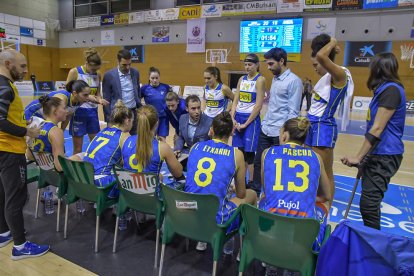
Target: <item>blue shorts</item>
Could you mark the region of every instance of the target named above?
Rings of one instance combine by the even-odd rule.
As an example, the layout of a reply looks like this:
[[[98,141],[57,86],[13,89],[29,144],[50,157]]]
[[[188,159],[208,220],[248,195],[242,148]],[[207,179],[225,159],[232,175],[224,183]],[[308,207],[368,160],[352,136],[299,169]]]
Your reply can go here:
[[[219,211],[216,217],[216,220],[217,224],[225,224],[230,218],[237,209],[238,208],[236,204],[229,200],[226,200],[226,203],[224,203],[223,210]],[[240,221],[239,214],[234,221],[232,223],[227,230],[226,234],[228,234],[239,229],[240,225]],[[235,196],[235,195],[236,194],[232,195]]]
[[[99,187],[105,187],[116,181],[116,179],[114,175],[108,175],[94,180],[95,185]],[[112,198],[116,198],[120,196],[119,195],[118,184],[115,184],[112,188],[108,195],[108,197]]]
[[[328,218],[328,212],[323,204],[319,203],[316,203],[315,210],[315,218],[320,224],[320,229],[317,237],[312,247],[312,251],[319,252],[323,242],[325,235],[325,231],[327,223]]]
[[[260,116],[257,116],[245,129],[240,132],[236,129],[234,133],[232,144],[233,147],[243,148],[244,152],[256,152],[261,127]],[[240,124],[244,124],[249,118],[250,114],[238,113],[237,111],[235,114],[235,120]]]
[[[323,147],[334,148],[337,139],[338,133],[337,126],[332,124],[329,124],[318,122],[314,123],[311,123],[311,126],[308,133],[305,143],[308,146],[313,147],[317,146],[318,147]]]
[[[70,122],[69,135],[81,137],[87,134],[96,134],[100,131],[100,127],[98,115],[98,108],[78,108],[73,115]]]
[[[157,135],[163,137],[167,137],[169,134],[169,122],[168,117],[159,117],[159,122],[157,131]]]

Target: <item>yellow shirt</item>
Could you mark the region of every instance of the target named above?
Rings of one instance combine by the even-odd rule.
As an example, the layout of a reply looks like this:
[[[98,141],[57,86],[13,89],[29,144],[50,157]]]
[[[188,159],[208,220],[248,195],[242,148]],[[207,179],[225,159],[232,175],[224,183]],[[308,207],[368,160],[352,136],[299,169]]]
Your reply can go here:
[[[18,126],[26,128],[26,121],[24,117],[24,111],[22,101],[18,94],[17,89],[12,82],[5,77],[1,75],[0,82],[0,86],[9,86],[11,89],[13,94],[13,98],[10,103],[7,115],[7,119],[9,122]],[[26,146],[25,137],[20,137],[12,135],[2,131],[0,131],[0,151],[22,154],[26,153]]]

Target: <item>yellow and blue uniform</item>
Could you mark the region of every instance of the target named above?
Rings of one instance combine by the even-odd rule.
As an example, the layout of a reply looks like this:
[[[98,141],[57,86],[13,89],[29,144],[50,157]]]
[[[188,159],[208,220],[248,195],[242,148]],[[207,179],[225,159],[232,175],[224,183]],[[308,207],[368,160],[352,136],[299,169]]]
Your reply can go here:
[[[58,127],[56,124],[50,121],[45,121],[42,127],[41,128],[39,136],[33,140],[33,142],[31,148],[34,152],[42,152],[53,153],[52,150],[52,145],[50,139],[50,132],[54,127]]]
[[[112,169],[114,165],[119,163],[122,157],[121,153],[120,140],[123,132],[119,128],[113,127],[107,127],[99,132],[90,143],[87,148],[85,154],[83,161],[89,162],[94,166],[95,184],[100,187],[104,187],[116,181],[115,177],[112,173]],[[119,193],[116,184],[109,194],[110,197],[117,197]]]
[[[298,145],[294,143],[289,143],[284,145],[270,147],[265,155],[263,167],[265,176],[262,191],[262,198],[259,204],[259,208],[265,211],[285,216],[295,217],[312,218],[318,219],[321,223],[321,227],[319,235],[314,245],[323,239],[326,223],[326,210],[320,210],[321,206],[316,206],[316,200],[319,180],[321,172],[320,169],[320,162],[316,154],[313,150]]]
[[[144,98],[146,104],[154,106],[158,112],[159,122],[157,133],[158,136],[166,137],[169,133],[169,124],[167,116],[165,111],[166,107],[165,96],[171,89],[169,85],[161,83],[156,87],[154,87],[149,84],[145,85],[141,87],[141,94]]]
[[[210,89],[208,85],[205,86],[205,90],[206,108],[204,112],[208,117],[214,118],[218,115],[225,111],[227,107],[228,101],[227,97],[224,94],[222,90],[222,83],[219,83],[215,88],[211,89]]]
[[[70,135],[75,136],[83,136],[87,134],[95,134],[99,132],[100,128],[98,114],[98,104],[90,102],[85,102],[77,109],[71,119],[70,124],[69,131]],[[86,72],[85,66],[76,66],[77,74],[77,80],[83,80],[89,85],[90,89],[90,95],[94,96],[97,95],[100,85],[100,78],[98,73],[92,74]]]
[[[252,80],[248,79],[248,75],[245,75],[240,83],[239,100],[236,108],[235,119],[240,125],[245,123],[248,119],[253,110],[256,103],[257,92],[256,91],[256,81],[262,75],[258,73]],[[260,132],[260,115],[257,116],[244,130],[240,131],[236,129],[234,133],[232,145],[235,147],[243,148],[243,152],[255,152],[256,150]]]
[[[174,128],[176,132],[177,136],[179,133],[179,120],[182,114],[187,114],[185,100],[180,98],[179,101],[177,108],[175,112],[171,112],[166,106],[165,111],[166,115],[169,121]]]
[[[160,141],[154,138],[152,142],[153,153],[149,162],[144,169],[141,164],[137,161],[136,156],[136,151],[137,135],[132,135],[125,140],[122,150],[123,167],[128,170],[140,172],[144,172],[159,174],[162,166],[163,161],[164,161],[160,154],[159,147],[160,149]],[[159,185],[155,189],[156,196],[159,196],[160,190]]]
[[[229,200],[229,196],[227,192],[237,170],[235,148],[228,145],[218,140],[213,139],[207,141],[196,143],[192,148],[189,154],[187,168],[188,168],[186,182],[184,189],[185,192],[200,194],[213,194],[217,196],[220,204],[216,219],[217,224],[224,224],[230,218],[232,214],[237,208],[235,204]],[[238,220],[230,227],[231,229],[238,228]]]
[[[309,130],[305,144],[309,146],[314,146],[334,148],[337,139],[338,133],[336,121],[334,117],[336,111],[340,103],[344,98],[348,89],[348,82],[342,87],[337,87],[331,84],[331,89],[328,101],[315,92],[313,93],[311,107],[308,113],[308,118],[311,123],[311,126]]]
[[[394,82],[387,82],[384,83],[374,91],[374,96],[369,106],[367,117],[367,132],[370,130],[375,120],[376,115],[379,107],[379,103],[378,99],[383,91],[387,89],[388,87],[393,86],[397,87],[401,98],[401,100],[393,115],[388,122],[381,135],[381,140],[380,142],[373,151],[372,154],[383,155],[389,155],[404,154],[404,145],[402,139],[404,129],[406,113],[406,98],[404,89],[401,85]]]
[[[34,116],[41,118],[43,118],[42,106],[38,98],[34,100],[25,107],[24,112],[26,120],[29,121]],[[73,101],[73,95],[69,92],[65,90],[57,90],[59,91],[55,91],[48,94],[49,97],[53,97],[57,95],[63,95],[66,100],[67,104],[68,112],[74,112],[79,106],[78,104],[74,104]]]

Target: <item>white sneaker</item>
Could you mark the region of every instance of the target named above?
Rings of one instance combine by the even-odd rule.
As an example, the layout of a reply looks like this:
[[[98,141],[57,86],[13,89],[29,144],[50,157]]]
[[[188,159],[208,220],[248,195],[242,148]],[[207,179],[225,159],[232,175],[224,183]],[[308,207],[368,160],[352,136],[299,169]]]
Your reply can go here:
[[[197,251],[205,251],[207,248],[207,243],[203,242],[198,242],[196,248]]]
[[[240,262],[240,249],[236,258],[237,261]]]

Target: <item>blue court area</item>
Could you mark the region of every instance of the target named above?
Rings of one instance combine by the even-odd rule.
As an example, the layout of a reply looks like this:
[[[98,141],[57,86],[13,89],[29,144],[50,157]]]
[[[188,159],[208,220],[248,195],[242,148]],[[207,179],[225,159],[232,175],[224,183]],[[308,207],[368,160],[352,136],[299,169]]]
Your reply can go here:
[[[345,132],[340,131],[338,127],[338,131],[341,133],[356,135],[365,135],[366,129],[366,121],[356,120],[351,120],[350,124]],[[405,125],[404,131],[403,140],[410,141],[414,141],[414,126],[409,126]],[[337,123],[339,127],[340,126],[340,119],[337,119]]]
[[[66,156],[70,156],[73,155],[73,147],[72,136],[69,135],[69,131],[67,130],[64,131],[65,146],[65,150]],[[82,151],[85,151],[89,143],[89,139],[87,135],[85,135],[84,138],[83,142]]]
[[[381,208],[381,230],[389,233],[401,235],[414,238],[414,188],[394,184],[390,184],[383,200]],[[333,206],[330,211],[330,221],[338,223],[342,220],[355,182],[355,178],[344,176],[335,175],[335,185],[336,187]],[[353,201],[348,218],[350,220],[359,224],[363,225],[362,218],[359,209],[359,203],[361,192],[361,183],[359,185]]]

